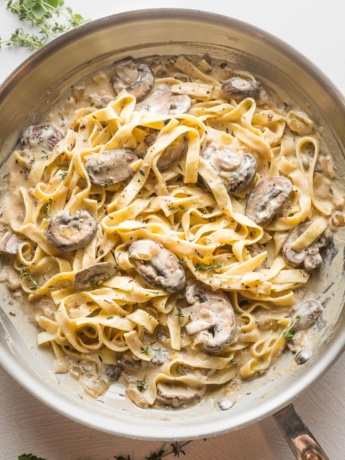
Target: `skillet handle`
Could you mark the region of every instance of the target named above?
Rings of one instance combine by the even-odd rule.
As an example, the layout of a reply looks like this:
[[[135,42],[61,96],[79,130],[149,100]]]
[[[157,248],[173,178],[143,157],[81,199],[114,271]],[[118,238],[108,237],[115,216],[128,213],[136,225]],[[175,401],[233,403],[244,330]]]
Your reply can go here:
[[[329,460],[329,458],[320,446],[292,404],[276,413],[274,417],[297,460]]]

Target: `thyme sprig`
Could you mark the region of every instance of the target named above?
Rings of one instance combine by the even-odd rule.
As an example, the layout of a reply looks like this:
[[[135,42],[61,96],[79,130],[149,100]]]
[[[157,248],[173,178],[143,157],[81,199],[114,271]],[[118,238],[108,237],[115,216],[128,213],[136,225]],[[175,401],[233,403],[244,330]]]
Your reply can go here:
[[[30,288],[30,290],[35,290],[39,288],[39,286],[35,279],[32,276],[29,269],[26,265],[22,265],[21,268],[20,278],[25,278],[28,282],[32,284],[32,285]]]
[[[180,455],[186,455],[184,447],[193,441],[187,441],[182,443],[177,442],[171,443],[167,448],[165,443],[156,451],[151,453],[145,457],[145,460],[161,460],[166,457],[172,454],[176,457],[180,458]],[[32,454],[23,454],[18,456],[18,460],[46,460],[36,456]],[[135,460],[129,455],[115,455],[113,460]]]
[[[33,454],[23,454],[19,456],[18,455],[18,460],[46,460]]]
[[[295,320],[288,326],[284,329],[283,333],[283,337],[284,337],[286,341],[291,341],[294,337],[297,331],[294,328],[297,322],[299,321],[300,317],[301,316],[296,316]]]
[[[7,8],[22,21],[27,21],[37,30],[39,35],[26,33],[22,28],[16,28],[8,40],[0,40],[0,45],[14,45],[37,49],[43,46],[51,37],[55,38],[60,34],[77,27],[88,21],[79,14],[73,12],[71,8],[64,5],[64,0],[7,0]],[[62,17],[65,19],[63,24],[60,19]]]

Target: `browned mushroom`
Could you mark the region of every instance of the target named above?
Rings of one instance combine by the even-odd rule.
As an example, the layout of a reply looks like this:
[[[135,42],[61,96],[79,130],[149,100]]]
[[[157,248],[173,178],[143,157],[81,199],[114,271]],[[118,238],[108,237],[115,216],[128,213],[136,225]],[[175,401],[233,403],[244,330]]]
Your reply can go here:
[[[235,99],[243,99],[247,97],[250,97],[255,99],[259,97],[260,93],[260,89],[256,83],[252,80],[243,78],[236,76],[238,77],[233,77],[223,82],[221,89],[223,93]]]
[[[178,257],[159,243],[149,239],[141,239],[131,244],[128,251],[130,259],[134,262],[137,272],[148,285],[155,286],[162,286],[167,292],[174,293],[181,291],[184,287],[186,278],[184,270],[179,261]]]
[[[177,95],[171,92],[169,86],[162,85],[158,89],[148,96],[145,100],[140,103],[136,105],[136,110],[144,110],[148,112],[161,114],[164,115],[175,115],[179,114],[188,113],[190,109],[191,105],[191,98],[187,95]]]
[[[314,299],[310,299],[301,303],[297,308],[294,313],[292,317],[292,328],[295,332],[311,328],[317,321],[321,315],[323,311],[323,307],[319,302]]]
[[[59,141],[63,139],[64,135],[54,124],[47,123],[45,124],[37,125],[33,125],[27,128],[23,133],[20,140],[23,149],[35,149],[40,148],[48,151],[52,151],[55,146]]]
[[[62,210],[50,219],[46,231],[46,235],[47,239],[52,246],[64,251],[72,251],[87,246],[95,236],[97,231],[97,221],[85,210],[75,212],[77,213],[73,217],[68,211]]]
[[[132,151],[128,149],[118,149],[107,151],[101,154],[96,158],[89,160],[86,164],[86,169],[92,183],[102,186],[107,186],[119,183],[133,176],[134,173],[130,165],[135,161],[138,160],[138,156]]]
[[[203,397],[206,391],[205,386],[187,386],[181,382],[164,382],[162,381],[157,384],[157,401],[162,403],[176,408],[181,406],[186,405],[200,401]]]
[[[113,382],[118,381],[121,376],[123,369],[123,367],[118,365],[108,365],[104,367],[104,372],[110,382]]]
[[[192,306],[182,309],[184,316],[188,316],[191,320],[186,326],[187,333],[190,335],[196,335],[195,340],[196,343],[201,343],[204,350],[209,353],[215,353],[220,352],[226,348],[232,341],[236,331],[235,314],[232,306],[229,300],[223,292],[219,291],[213,291],[209,288],[198,283],[196,283],[187,288],[186,293],[186,300]]]
[[[233,151],[228,146],[222,145],[211,144],[201,152],[201,156],[215,169],[222,180],[229,194],[230,193],[237,192],[247,187],[254,179],[256,172],[256,158],[251,154],[241,154]]]
[[[96,287],[104,281],[114,276],[117,271],[117,267],[113,263],[107,262],[100,263],[94,264],[76,273],[74,281],[74,285],[75,289],[80,290],[89,289],[87,288]]]
[[[325,229],[321,235],[308,247],[300,251],[293,250],[290,245],[312,225],[313,221],[309,221],[300,224],[293,230],[288,238],[285,242],[282,248],[282,255],[287,264],[288,264],[295,268],[302,266],[308,272],[319,267],[322,263],[322,258],[319,250],[326,247],[331,243],[333,238],[332,233],[329,229]]]
[[[171,143],[161,154],[157,162],[157,167],[162,171],[169,168],[173,163],[179,160],[183,157],[186,152],[188,144],[186,138],[183,136],[179,136],[176,140]],[[145,138],[145,144],[151,145],[155,142],[159,132],[155,132]]]
[[[290,180],[282,176],[273,176],[259,182],[257,186],[252,191],[248,197],[245,212],[248,217],[258,224],[264,224],[272,220],[288,199],[292,191],[293,187]]]
[[[152,88],[154,83],[154,76],[149,66],[143,63],[139,64],[134,61],[129,59],[118,63],[115,67],[116,76],[113,80],[113,87],[117,95],[124,89],[129,93],[135,96],[138,102],[145,98]]]
[[[118,360],[118,364],[126,368],[133,369],[137,370],[142,368],[143,362],[139,359],[138,359],[129,351],[127,351],[121,355]]]

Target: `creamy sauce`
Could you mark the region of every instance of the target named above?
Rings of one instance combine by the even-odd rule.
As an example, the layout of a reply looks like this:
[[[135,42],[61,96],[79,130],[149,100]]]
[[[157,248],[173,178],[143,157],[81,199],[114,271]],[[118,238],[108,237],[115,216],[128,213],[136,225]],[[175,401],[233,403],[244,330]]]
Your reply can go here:
[[[284,175],[295,179],[293,197],[285,200],[257,240],[248,248],[252,260],[265,252],[265,257],[248,271],[244,267],[250,256],[243,249],[240,257],[229,250],[226,242],[214,258],[206,254],[208,245],[213,244],[212,232],[204,237],[205,253],[196,259],[180,250],[166,237],[167,249],[177,256],[186,272],[188,286],[198,281],[226,290],[238,323],[228,346],[214,353],[202,347],[206,334],[214,334],[213,311],[206,307],[194,317],[185,301],[184,291],[172,292],[169,298],[161,292],[158,277],[139,279],[125,249],[115,252],[119,244],[130,245],[126,235],[120,232],[120,238],[113,233],[109,241],[99,233],[98,254],[62,253],[50,247],[45,260],[34,245],[22,248],[22,257],[37,257],[41,266],[31,268],[9,255],[1,278],[15,293],[21,285],[34,305],[34,316],[41,329],[40,344],[52,343],[56,357],[54,371],[59,374],[68,373],[93,397],[121,399],[125,386],[129,398],[140,407],[164,404],[180,407],[199,402],[207,387],[209,398],[217,387],[219,395],[213,396],[222,410],[230,408],[238,398],[243,385],[267,372],[281,356],[288,341],[295,353],[307,348],[311,342],[309,330],[296,335],[291,319],[300,287],[309,275],[303,270],[295,270],[286,291],[292,291],[284,299],[276,289],[277,307],[261,280],[262,290],[257,290],[250,279],[239,289],[222,288],[221,275],[227,266],[241,263],[240,275],[264,273],[267,278],[289,234],[300,222],[284,225],[310,197],[311,188],[313,203],[302,221],[322,217],[332,232],[344,224],[344,197],[337,192],[335,168],[325,146],[317,147],[322,139],[312,120],[281,95],[262,85],[246,72],[236,72],[226,63],[192,57],[183,60],[175,57],[153,57],[140,61],[151,67],[157,84],[135,107],[154,118],[135,123],[135,149],[132,132],[122,123],[124,147],[131,146],[138,156],[138,168],[133,164],[133,174],[146,175],[145,160],[150,145],[144,139],[156,131],[162,132],[178,110],[186,110],[207,124],[203,144],[229,145],[241,155],[252,153],[259,164],[254,182],[236,193],[232,205],[241,216],[238,226],[249,227],[242,215],[248,195],[261,180],[268,176]],[[91,150],[89,138],[101,136],[109,143],[119,130],[116,117],[108,124],[108,115],[101,115],[117,98],[116,72],[111,68],[102,71],[75,85],[65,99],[48,114],[44,122],[48,127],[29,147],[24,143],[10,159],[8,189],[2,196],[2,223],[3,235],[9,229],[21,229],[28,220],[29,209],[41,208],[37,222],[49,221],[57,210],[53,200],[42,202],[35,179],[40,173],[35,165],[42,164],[41,183],[49,184],[66,181],[66,204],[86,186],[86,179],[70,172],[75,142],[79,142],[79,150],[90,148],[90,158],[100,151],[95,140]],[[92,321],[100,312],[77,292],[74,305],[70,300],[68,319],[58,312],[61,299],[74,295],[72,284],[75,274],[63,277],[38,296],[39,289],[69,266],[74,273],[98,261],[112,262],[118,266],[118,279],[103,282],[107,290],[100,294],[101,309],[105,311],[109,290],[121,290],[120,276],[127,277],[128,271],[140,294],[150,296],[148,302],[121,299],[116,306],[127,313],[102,315],[103,322],[117,317],[116,330],[126,331],[117,342],[113,332],[107,338],[117,348],[93,346],[96,339]],[[201,193],[198,206],[184,194],[182,204],[165,203],[155,177],[148,178],[146,191],[137,199],[160,198],[159,206],[151,211],[152,216],[161,215],[160,225],[167,221],[173,231],[182,234],[187,227],[185,211],[202,209],[201,215],[189,218],[195,221],[189,239],[204,225],[212,226],[219,216],[218,210],[225,201],[218,174],[205,162],[202,181],[193,184],[195,192]],[[103,202],[98,211],[100,218],[122,209],[111,204],[127,197],[121,195],[124,184],[109,183],[105,192],[93,186],[88,194],[89,200]],[[235,100],[223,94],[217,84],[235,76],[255,83],[260,90],[255,102],[246,96]],[[177,190],[188,174],[186,160],[178,159],[161,174],[170,194]],[[49,166],[50,150],[41,146],[55,135],[50,123],[56,126],[66,140],[70,129],[80,137],[63,143],[66,153],[58,154],[56,162]],[[53,339],[58,322],[60,328],[68,322],[70,329],[62,332],[78,338],[81,351],[64,339]],[[99,131],[83,137],[82,118],[89,119],[97,113]],[[36,234],[16,230],[18,234],[41,247]],[[176,270],[169,274],[170,285],[177,285],[181,277]],[[90,318],[90,324],[76,332],[77,319]],[[270,161],[265,158],[262,134],[273,156]],[[116,108],[118,117],[130,104],[125,100]],[[133,220],[135,213],[132,208],[119,222]],[[129,74],[121,77],[130,79],[137,73],[135,64]],[[182,131],[187,136],[190,121],[188,117]],[[139,259],[148,264],[153,255],[144,255]],[[144,225],[146,219],[137,212],[137,221]],[[89,212],[94,215],[96,207],[89,201]],[[202,224],[204,215],[213,213],[207,222]],[[161,268],[169,257],[163,257],[158,264]],[[189,147],[196,140],[188,133]],[[300,291],[301,298],[310,298],[306,291]],[[216,229],[233,228],[222,223]],[[23,188],[31,197],[26,203]],[[171,146],[179,138],[172,136]],[[67,187],[74,181],[73,192]],[[178,100],[172,99],[171,94],[178,95]],[[230,114],[222,118],[222,110]],[[250,133],[254,139],[245,140]],[[130,208],[131,201],[122,207]],[[113,137],[106,130],[113,130]],[[299,194],[306,197],[299,201]],[[193,321],[196,325],[191,333]]]

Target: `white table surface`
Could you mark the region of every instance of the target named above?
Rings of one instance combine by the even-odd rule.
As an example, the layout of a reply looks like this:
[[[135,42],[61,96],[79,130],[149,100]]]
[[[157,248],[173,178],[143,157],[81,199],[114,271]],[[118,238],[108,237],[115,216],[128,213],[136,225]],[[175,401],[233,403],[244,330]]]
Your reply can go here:
[[[211,11],[233,17],[259,27],[289,43],[320,68],[345,95],[345,32],[342,0],[291,0],[285,2],[262,0],[229,1],[221,0],[206,1],[202,0],[148,0],[144,1],[135,0],[117,1],[65,0],[67,4],[87,18],[95,19],[120,12],[145,8],[185,8]],[[131,455],[131,460],[142,460],[159,447],[161,443],[130,440],[98,432],[80,425],[51,410],[22,389],[1,367],[0,370],[0,460],[12,460],[24,453],[33,453],[47,460],[110,460],[119,455]],[[345,460],[345,354],[336,364],[317,382],[295,401],[295,406],[325,450],[331,460]],[[185,448],[186,456],[179,457],[188,460],[290,460],[294,458],[272,417],[261,422],[232,433],[203,440],[194,441]],[[0,84],[31,52],[24,49],[3,47],[0,51]],[[0,35],[3,40],[19,25],[17,19],[5,9],[7,1],[0,1]]]

